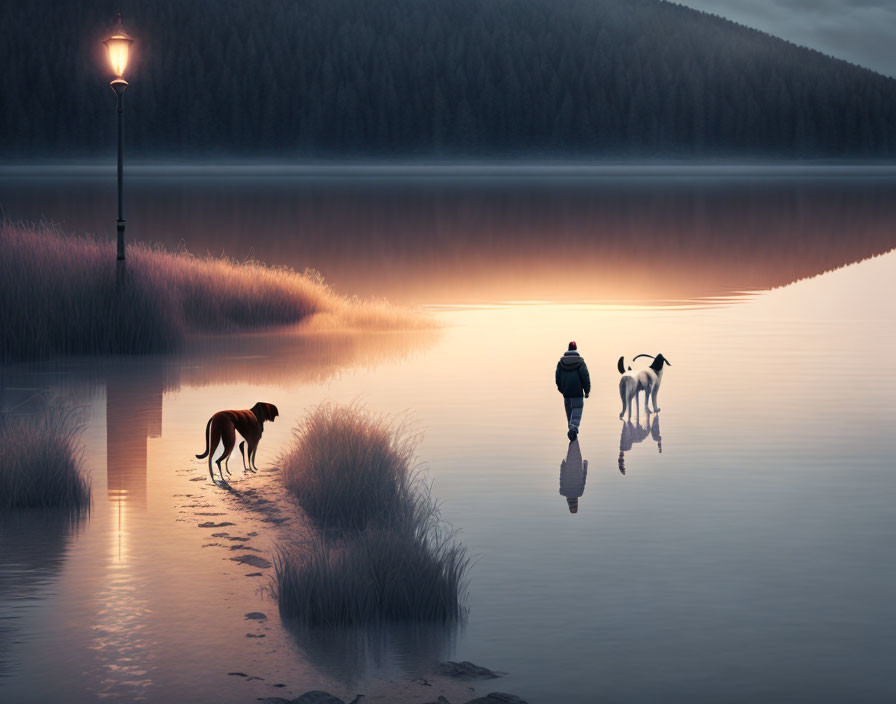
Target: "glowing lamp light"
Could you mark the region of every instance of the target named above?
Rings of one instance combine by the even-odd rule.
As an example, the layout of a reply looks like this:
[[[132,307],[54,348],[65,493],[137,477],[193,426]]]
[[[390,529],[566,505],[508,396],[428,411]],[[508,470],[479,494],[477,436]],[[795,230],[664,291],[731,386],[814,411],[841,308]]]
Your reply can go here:
[[[129,52],[129,48],[133,40],[122,34],[116,34],[103,42],[107,48],[112,69],[114,73],[117,77],[122,77],[124,73],[128,60]]]
[[[121,24],[121,17],[119,13],[118,20],[119,24],[118,31],[103,42],[108,51],[111,66],[114,73],[119,79],[123,77],[124,72],[128,62],[130,46],[134,41],[124,33]]]

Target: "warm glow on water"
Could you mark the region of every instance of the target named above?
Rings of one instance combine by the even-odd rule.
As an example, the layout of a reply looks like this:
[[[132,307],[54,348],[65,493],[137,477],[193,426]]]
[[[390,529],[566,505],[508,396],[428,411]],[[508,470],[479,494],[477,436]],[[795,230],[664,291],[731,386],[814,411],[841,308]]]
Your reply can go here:
[[[0,599],[18,644],[3,656],[4,687],[39,698],[58,695],[63,681],[68,702],[104,696],[162,699],[204,697],[236,702],[321,688],[343,695],[384,690],[396,672],[417,676],[433,659],[467,659],[510,672],[500,688],[547,702],[554,682],[564,681],[572,701],[587,701],[597,681],[610,700],[632,694],[645,702],[662,689],[791,693],[845,688],[882,672],[895,643],[887,624],[896,570],[891,554],[894,439],[885,422],[896,379],[885,358],[894,341],[892,287],[896,258],[893,253],[734,304],[670,307],[532,305],[448,310],[436,314],[445,327],[436,334],[350,340],[248,338],[247,346],[201,356],[36,366],[17,373],[17,388],[42,384],[89,405],[86,460],[93,473],[94,511],[76,535],[35,543],[30,559],[41,567],[18,567],[18,590],[34,579],[38,608],[21,609],[9,594]],[[273,545],[290,528],[253,504],[252,489],[276,494],[276,473],[244,478],[236,458],[233,495],[211,487],[200,453],[205,420],[215,410],[269,400],[280,408],[281,418],[266,429],[258,464],[268,469],[304,411],[323,400],[349,402],[359,398],[375,410],[411,414],[424,439],[419,449],[447,517],[479,559],[471,574],[469,623],[459,634],[432,635],[413,660],[398,642],[379,666],[368,658],[297,641],[280,624],[274,604],[264,591],[270,571],[230,560],[246,553],[270,559]],[[575,338],[591,369],[594,391],[585,408],[580,447],[589,469],[575,516],[557,487],[567,447],[561,401],[553,387],[553,365],[569,338]],[[627,427],[618,418],[616,357],[662,351],[669,359],[653,430],[661,437],[662,454],[643,419]],[[876,642],[875,649],[853,658],[852,642]],[[625,476],[618,471],[620,444],[625,444]],[[245,620],[250,611],[263,611],[267,621]],[[226,675],[236,670],[262,680]]]
[[[896,218],[896,177],[863,171],[782,178],[775,170],[669,172],[665,177],[636,169],[554,177],[550,169],[522,179],[482,179],[472,175],[451,176],[451,169],[401,176],[293,174],[263,168],[188,170],[140,167],[131,169],[128,181],[128,238],[192,251],[320,271],[338,292],[413,304],[468,305],[514,301],[637,302],[726,296],[783,285],[893,248],[892,224]],[[0,168],[0,203],[10,220],[45,218],[71,233],[110,233],[109,216],[116,208],[110,175],[96,170],[54,170],[45,175]]]
[[[896,379],[889,357],[896,342],[896,251],[835,268],[885,245],[884,220],[856,215],[856,232],[876,233],[855,252],[838,242],[813,278],[800,256],[784,256],[772,267],[787,285],[738,295],[734,286],[712,298],[682,297],[658,284],[653,303],[625,297],[590,304],[587,268],[569,277],[566,301],[529,294],[525,281],[499,304],[489,295],[472,302],[454,272],[432,289],[421,274],[409,286],[438,292],[430,309],[443,327],[424,333],[257,335],[196,341],[185,353],[167,358],[81,359],[4,369],[8,403],[48,389],[85,408],[84,459],[93,479],[91,515],[79,525],[33,516],[0,522],[0,697],[3,701],[114,700],[245,702],[324,689],[347,700],[364,691],[372,701],[431,701],[436,690],[398,690],[389,680],[428,679],[435,660],[468,660],[509,674],[497,682],[473,683],[478,692],[510,691],[532,702],[573,701],[731,701],[817,701],[890,700],[896,560],[892,554],[895,438],[889,420]],[[393,632],[366,646],[339,634],[305,635],[283,626],[267,589],[275,544],[302,530],[280,488],[275,463],[297,421],[318,402],[359,400],[375,411],[406,415],[423,436],[418,452],[448,520],[477,559],[470,573],[469,620],[459,631]],[[276,404],[282,415],[264,430],[256,475],[244,476],[238,454],[232,459],[233,493],[211,486],[201,453],[206,420],[218,409],[251,407],[258,400]],[[561,463],[579,462],[566,439],[562,401],[553,384],[554,365],[570,339],[575,339],[590,368],[593,390],[584,411],[578,450],[588,469],[575,515],[561,491]],[[617,357],[662,352],[668,359],[656,417],[619,421]],[[669,264],[666,282],[718,274]],[[444,690],[450,701],[467,701],[467,682]],[[752,281],[733,261],[727,270]]]

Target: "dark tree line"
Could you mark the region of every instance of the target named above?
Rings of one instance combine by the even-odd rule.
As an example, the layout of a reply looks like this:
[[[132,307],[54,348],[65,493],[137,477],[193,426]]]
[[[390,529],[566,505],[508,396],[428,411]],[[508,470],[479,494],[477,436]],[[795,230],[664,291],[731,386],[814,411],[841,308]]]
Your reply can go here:
[[[125,97],[129,153],[144,156],[208,155],[308,157],[345,156],[441,156],[672,157],[693,155],[887,158],[896,155],[896,81],[718,18],[659,0],[150,0],[115,3],[107,0],[1,2],[0,152],[8,157],[91,156],[114,149],[114,101],[101,40],[112,26],[120,4],[126,28],[137,40],[127,77],[132,85]]]

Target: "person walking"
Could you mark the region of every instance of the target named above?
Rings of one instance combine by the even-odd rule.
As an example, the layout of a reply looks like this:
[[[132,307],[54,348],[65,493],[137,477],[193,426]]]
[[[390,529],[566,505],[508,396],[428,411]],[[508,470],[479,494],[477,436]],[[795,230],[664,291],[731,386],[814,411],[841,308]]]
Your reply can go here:
[[[584,360],[577,350],[577,343],[571,340],[566,351],[557,364],[555,375],[555,380],[558,391],[563,395],[565,408],[568,424],[568,431],[567,435],[570,441],[576,440],[579,430],[584,404],[584,399],[589,397],[591,386],[589,372]]]

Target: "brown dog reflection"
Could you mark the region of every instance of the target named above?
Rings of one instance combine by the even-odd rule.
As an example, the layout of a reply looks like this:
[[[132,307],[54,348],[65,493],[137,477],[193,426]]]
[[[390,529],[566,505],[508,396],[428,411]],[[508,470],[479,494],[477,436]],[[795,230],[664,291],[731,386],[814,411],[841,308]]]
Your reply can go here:
[[[224,469],[230,474],[227,464],[235,443],[235,433],[239,432],[245,440],[239,444],[245,470],[256,471],[255,457],[262,434],[265,421],[273,421],[279,414],[277,407],[271,403],[258,402],[249,410],[229,410],[216,413],[209,419],[205,433],[207,442],[205,452],[196,456],[199,460],[207,456],[210,477],[215,482],[212,467],[212,456],[219,443],[223,441],[224,451],[216,461],[222,483],[224,480],[221,464],[224,461]],[[244,445],[247,445],[247,451],[244,456]]]
[[[632,450],[634,444],[640,443],[649,436],[657,443],[658,452],[662,454],[662,438],[660,434],[659,418],[659,414],[648,414],[646,424],[642,426],[640,423],[634,424],[628,420],[623,423],[620,439],[620,450],[618,460],[618,467],[620,472],[624,475],[626,471],[624,458],[625,452]]]

